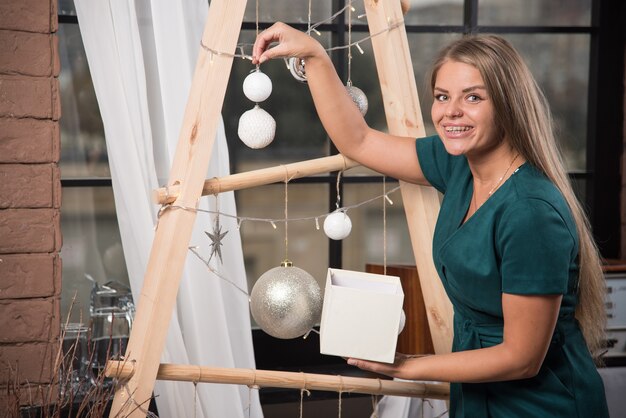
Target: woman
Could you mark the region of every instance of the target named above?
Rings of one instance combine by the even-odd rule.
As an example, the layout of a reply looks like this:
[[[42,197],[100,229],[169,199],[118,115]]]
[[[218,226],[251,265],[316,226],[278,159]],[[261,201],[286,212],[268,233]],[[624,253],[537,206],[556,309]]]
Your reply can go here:
[[[601,347],[604,325],[603,278],[597,253],[583,211],[576,200],[558,152],[546,101],[520,56],[504,39],[494,36],[466,37],[447,46],[436,60],[430,81],[434,99],[431,114],[438,136],[417,140],[389,135],[369,128],[347,94],[326,52],[314,39],[279,22],[259,35],[253,49],[254,62],[262,63],[271,58],[293,56],[304,59],[308,83],[323,125],[339,150],[346,156],[381,173],[412,183],[433,186],[444,194],[432,247],[436,267],[455,309],[453,353],[421,357],[399,355],[392,365],[354,359],[347,362],[361,368],[403,379],[451,381],[450,417],[608,417],[603,385],[592,359]]]

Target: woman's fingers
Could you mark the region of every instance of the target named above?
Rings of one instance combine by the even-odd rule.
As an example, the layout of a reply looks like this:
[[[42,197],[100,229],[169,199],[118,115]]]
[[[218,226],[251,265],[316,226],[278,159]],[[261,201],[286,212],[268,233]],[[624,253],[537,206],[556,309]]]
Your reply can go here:
[[[252,59],[253,64],[260,64],[270,59],[288,57],[297,57],[304,58],[310,56],[315,53],[319,44],[304,33],[289,26],[283,23],[278,22],[265,30],[258,35],[253,46]],[[271,47],[271,43],[279,43]]]
[[[252,53],[253,59],[253,63],[256,64],[263,62],[272,57],[267,57],[267,51],[271,43],[274,42],[279,41],[279,37],[275,28],[277,24],[274,24],[269,28],[261,32],[257,37],[254,44]]]

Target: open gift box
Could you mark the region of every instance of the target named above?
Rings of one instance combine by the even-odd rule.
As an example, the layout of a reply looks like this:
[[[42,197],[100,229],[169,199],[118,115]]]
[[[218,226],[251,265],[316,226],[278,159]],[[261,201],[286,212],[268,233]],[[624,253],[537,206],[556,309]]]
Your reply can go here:
[[[401,318],[404,295],[399,277],[336,269],[328,269],[320,328],[320,352],[323,354],[357,358],[388,363],[393,363]]]

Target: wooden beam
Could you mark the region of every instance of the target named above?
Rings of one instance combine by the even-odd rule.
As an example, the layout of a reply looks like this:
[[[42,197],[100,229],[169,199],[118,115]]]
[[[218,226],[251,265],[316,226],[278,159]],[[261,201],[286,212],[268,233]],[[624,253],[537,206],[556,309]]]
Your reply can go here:
[[[209,367],[191,365],[161,364],[158,370],[157,379],[162,380],[230,384],[262,387],[286,388],[368,394],[416,397],[447,400],[449,396],[449,383],[433,383],[398,381],[383,379],[350,377],[346,376],[262,370]],[[105,372],[107,377],[114,377],[123,380],[132,376],[134,372],[134,365],[126,361],[109,361]]]
[[[205,180],[201,195],[210,195],[230,191],[260,186],[282,181],[311,176],[334,171],[345,170],[358,166],[357,163],[340,154],[331,156],[271,167]],[[180,186],[174,185],[153,190],[153,199],[156,203],[165,204],[174,202],[180,193]]]
[[[137,408],[151,398],[177,294],[195,218],[195,213],[191,211],[166,211],[160,219],[144,278],[144,282],[125,357],[135,364],[135,372],[124,390],[118,390],[115,395],[109,417],[146,417],[146,408]],[[200,196],[208,166],[233,59],[225,55],[214,55],[199,47],[200,51],[194,74],[168,185],[178,185],[180,189],[176,204],[194,207]],[[247,0],[212,0],[202,38],[203,44],[214,50],[234,53]]]
[[[394,27],[385,33],[372,37],[372,42],[386,114],[389,132],[395,135],[415,137],[424,137],[425,133],[409,49],[407,37],[404,25],[394,25],[404,20],[400,4],[397,0],[364,0],[370,34],[382,32],[387,28]],[[439,195],[435,189],[401,182],[401,190],[415,258],[425,302],[435,353],[450,353],[453,333],[452,322],[453,309],[439,278],[432,259],[432,239],[440,205]]]

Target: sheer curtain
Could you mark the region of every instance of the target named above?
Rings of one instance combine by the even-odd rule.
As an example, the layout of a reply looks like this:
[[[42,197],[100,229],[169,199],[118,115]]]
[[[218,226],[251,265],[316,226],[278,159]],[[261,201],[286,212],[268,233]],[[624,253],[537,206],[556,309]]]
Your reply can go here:
[[[133,295],[138,300],[154,234],[158,207],[151,202],[151,190],[165,183],[175,150],[208,9],[207,0],[170,1],[166,0],[75,0],[79,24],[104,125],[119,227]],[[164,351],[161,358],[163,362],[245,368],[255,368],[247,296],[236,287],[210,273],[202,261],[191,253],[187,259]],[[257,391],[235,385],[204,384],[157,382],[155,392],[160,417],[230,417],[262,417]],[[241,289],[247,288],[240,238],[235,218],[221,217],[222,231],[229,231],[222,244],[223,265],[215,256],[211,261],[213,268]],[[207,177],[228,175],[229,161],[223,125],[220,123]],[[197,246],[207,259],[210,242],[204,232],[213,229],[214,215],[198,214],[190,245]],[[201,208],[214,210],[217,202],[222,213],[236,214],[233,192],[220,195],[218,203],[215,197],[201,199]]]

